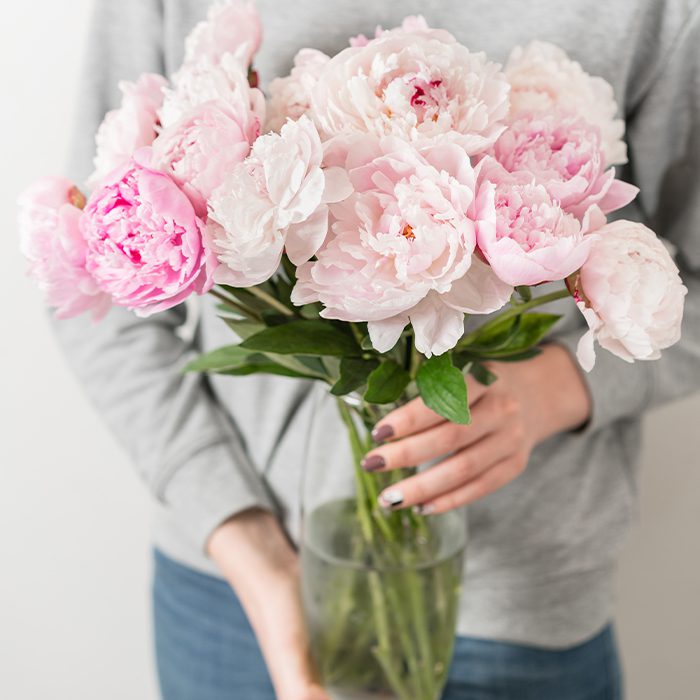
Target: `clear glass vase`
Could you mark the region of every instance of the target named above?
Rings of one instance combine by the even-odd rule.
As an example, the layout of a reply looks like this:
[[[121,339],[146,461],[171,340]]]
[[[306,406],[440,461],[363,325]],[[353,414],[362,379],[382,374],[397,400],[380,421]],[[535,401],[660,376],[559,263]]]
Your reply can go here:
[[[301,548],[303,603],[310,635],[312,652],[321,680],[333,700],[437,700],[441,695],[453,649],[466,539],[466,521],[461,511],[435,516],[420,516],[409,510],[388,513],[377,504],[380,491],[407,473],[369,474],[360,469],[360,460],[372,448],[371,429],[383,414],[382,409],[354,400],[340,400],[338,405],[351,443],[355,469],[345,467],[342,474],[326,462],[320,474],[307,474],[302,517]]]

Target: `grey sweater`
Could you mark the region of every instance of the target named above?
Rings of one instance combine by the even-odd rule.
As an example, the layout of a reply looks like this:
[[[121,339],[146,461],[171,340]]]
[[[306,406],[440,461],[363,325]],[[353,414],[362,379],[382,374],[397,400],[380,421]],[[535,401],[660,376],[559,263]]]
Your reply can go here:
[[[601,351],[594,372],[586,377],[593,399],[593,418],[584,430],[557,436],[537,448],[525,473],[505,488],[473,505],[469,510],[470,544],[459,628],[461,634],[554,647],[576,644],[594,634],[610,619],[615,559],[634,513],[641,413],[700,388],[700,3],[696,0],[631,0],[591,4],[590,0],[325,0],[259,0],[266,36],[256,64],[264,82],[289,71],[294,52],[307,45],[335,54],[356,33],[370,34],[376,25],[395,26],[406,14],[423,13],[431,25],[448,28],[467,46],[503,61],[513,45],[537,38],[560,44],[590,72],[611,81],[628,125],[630,164],[622,175],[642,188],[638,201],[624,216],[644,220],[675,245],[688,293],[682,341],[657,362],[629,365]],[[185,306],[144,320],[117,308],[98,326],[83,318],[55,324],[57,337],[96,407],[129,454],[152,495],[156,509],[155,542],[166,554],[194,568],[217,575],[203,551],[209,534],[225,519],[253,505],[273,509],[295,538],[298,526],[300,481],[305,463],[323,459],[330,469],[349,469],[349,450],[334,404],[322,389],[301,381],[274,377],[216,378],[180,374],[180,368],[198,353],[232,342],[229,330],[216,317],[212,303],[201,300],[193,338],[180,331],[188,315]],[[95,130],[106,110],[116,105],[118,81],[146,71],[173,73],[182,59],[184,36],[205,13],[210,0],[98,0],[90,37],[82,99],[72,154],[72,176],[81,182],[90,171]],[[561,303],[555,338],[573,351],[583,329],[572,304]]]

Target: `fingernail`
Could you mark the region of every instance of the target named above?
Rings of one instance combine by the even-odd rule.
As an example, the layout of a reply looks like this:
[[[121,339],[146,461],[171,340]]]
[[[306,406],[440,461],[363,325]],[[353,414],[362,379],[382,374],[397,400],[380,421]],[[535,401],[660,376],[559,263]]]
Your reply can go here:
[[[434,514],[435,510],[435,506],[431,504],[424,505],[418,505],[413,508],[413,512],[417,515],[424,516]]]
[[[372,437],[376,443],[380,443],[384,442],[394,436],[394,430],[392,426],[385,424],[386,425],[379,426],[374,429],[372,433]]]
[[[397,489],[393,489],[382,492],[379,497],[380,505],[385,508],[394,509],[399,507],[403,503],[404,497],[401,491]]]
[[[384,458],[379,455],[375,455],[364,458],[362,462],[362,468],[366,471],[371,472],[379,470],[385,467],[386,465]]]

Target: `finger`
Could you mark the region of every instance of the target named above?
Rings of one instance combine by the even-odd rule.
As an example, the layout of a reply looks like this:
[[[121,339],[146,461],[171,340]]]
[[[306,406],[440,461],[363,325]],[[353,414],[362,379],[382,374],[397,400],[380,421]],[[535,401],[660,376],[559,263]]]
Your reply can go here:
[[[419,512],[423,514],[440,514],[472,503],[498,490],[517,478],[524,471],[525,462],[518,456],[511,456],[499,462],[460,488],[444,494],[419,507]]]
[[[440,496],[460,488],[512,453],[514,447],[499,433],[491,434],[475,444],[457,453],[435,466],[399,482],[383,491],[379,497],[379,502],[382,507],[394,509],[405,508],[430,503]]]
[[[455,424],[450,422],[443,422],[424,431],[384,445],[368,453],[362,463],[364,469],[371,472],[386,471],[400,468],[417,466],[464,448],[477,442],[500,427],[503,423],[502,416],[494,410],[489,410],[490,404],[485,400],[478,403],[472,412],[472,422],[469,426]]]
[[[440,423],[445,422],[443,418],[426,406],[420,397],[419,397],[390,413],[377,424],[371,435],[376,442],[380,443],[390,440],[398,439],[421,432]],[[465,378],[467,385],[470,405],[475,405],[489,388],[481,384],[470,376]]]

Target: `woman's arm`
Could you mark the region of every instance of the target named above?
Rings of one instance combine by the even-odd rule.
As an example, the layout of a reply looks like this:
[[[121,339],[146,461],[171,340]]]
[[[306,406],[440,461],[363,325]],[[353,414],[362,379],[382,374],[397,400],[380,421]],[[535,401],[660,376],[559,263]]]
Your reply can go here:
[[[327,700],[327,696],[316,682],[309,659],[308,644],[300,603],[298,558],[282,531],[278,522],[270,513],[260,510],[251,510],[233,518],[216,531],[210,540],[209,552],[235,590],[246,612],[258,639],[279,700]]]
[[[183,340],[177,333],[187,317],[183,306],[142,320],[124,309],[114,308],[99,325],[85,318],[54,322],[54,330],[68,360],[97,409],[131,457],[153,496],[169,510],[184,536],[204,553],[208,539],[215,528],[235,514],[252,507],[273,509],[265,487],[244,448],[235,426],[213,397],[206,377],[192,374],[183,375],[181,369],[200,352],[195,343]],[[95,132],[105,113],[117,105],[119,80],[135,80],[142,72],[164,72],[162,3],[158,0],[144,0],[116,3],[109,0],[97,0],[93,11],[71,157],[73,178],[81,183],[92,170]]]
[[[153,495],[169,510],[186,538],[213,558],[238,594],[258,636],[280,697],[284,700],[322,700],[327,696],[312,683],[298,593],[297,557],[272,513],[273,504],[227,413],[215,401],[205,376],[181,373],[181,368],[200,352],[194,343],[183,340],[177,333],[186,320],[185,306],[144,319],[117,307],[97,326],[83,318],[54,323],[55,333],[69,361],[97,409],[132,458]],[[142,0],[117,3],[110,0],[96,1],[90,33],[82,95],[71,158],[73,178],[80,183],[91,173],[95,132],[106,111],[115,107],[118,99],[117,82],[136,79],[141,72],[164,73],[162,3],[158,0]]]

